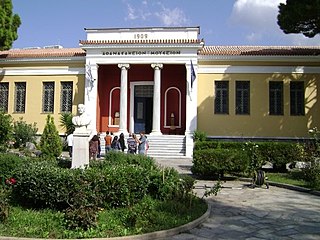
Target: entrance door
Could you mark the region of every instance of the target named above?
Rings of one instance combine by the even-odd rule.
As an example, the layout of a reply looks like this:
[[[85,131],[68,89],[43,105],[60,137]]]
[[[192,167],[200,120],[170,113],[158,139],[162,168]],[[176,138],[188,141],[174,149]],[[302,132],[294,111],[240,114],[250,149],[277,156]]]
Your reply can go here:
[[[134,132],[137,133],[142,132],[140,131],[145,131],[147,134],[151,132],[152,128],[153,106],[153,85],[139,85],[134,87]]]

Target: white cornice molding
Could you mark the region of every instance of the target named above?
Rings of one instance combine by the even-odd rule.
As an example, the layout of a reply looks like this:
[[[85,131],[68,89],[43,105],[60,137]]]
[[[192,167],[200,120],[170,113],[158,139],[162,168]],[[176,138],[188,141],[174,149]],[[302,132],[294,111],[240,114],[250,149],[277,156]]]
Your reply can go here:
[[[198,58],[199,62],[212,61],[229,61],[227,62],[234,61],[239,61],[246,62],[250,61],[257,62],[264,62],[268,61],[277,62],[319,62],[320,65],[320,56],[243,56],[223,55],[198,55]]]
[[[38,63],[42,62],[49,63],[55,63],[57,62],[62,63],[81,62],[85,62],[86,57],[84,56],[80,56],[82,57],[64,57],[38,58],[11,58],[5,59],[7,58],[1,59],[0,60],[0,64],[11,63],[17,64],[21,63],[24,64],[29,62],[32,63]]]
[[[207,65],[200,65],[202,64],[198,65],[198,73],[203,73],[204,74],[208,73],[215,74],[213,73],[220,74],[242,73],[247,73],[245,74],[252,73],[250,74],[258,73],[256,74],[265,73],[301,73],[299,74],[306,73],[314,74],[315,73],[320,74],[320,67],[302,66],[229,66],[223,65],[225,66],[211,65],[213,66]]]
[[[0,69],[0,75],[10,76],[14,76],[18,75],[19,76],[38,75],[84,75],[85,73],[85,69],[83,68],[71,68],[65,67],[67,68],[10,68],[6,69],[4,68]]]

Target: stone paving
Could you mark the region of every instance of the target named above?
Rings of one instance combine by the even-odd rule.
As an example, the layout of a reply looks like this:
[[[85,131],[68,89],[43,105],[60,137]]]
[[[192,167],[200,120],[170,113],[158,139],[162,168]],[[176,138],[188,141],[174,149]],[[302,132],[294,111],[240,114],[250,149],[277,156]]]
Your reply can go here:
[[[297,239],[301,240],[310,239],[320,239],[320,197],[314,195],[272,186],[268,190],[264,187],[258,188],[251,188],[247,182],[235,181],[223,182],[223,187],[217,196],[211,196],[206,198],[211,208],[210,215],[208,219],[198,227],[166,239],[181,240],[196,240],[219,239],[247,239],[251,240],[260,239]],[[177,159],[168,164],[168,161],[162,160],[158,160],[160,165],[176,168],[180,172],[186,174],[190,173],[191,162],[183,159]],[[214,181],[200,181],[196,183],[195,191],[201,198],[207,186],[212,188]]]

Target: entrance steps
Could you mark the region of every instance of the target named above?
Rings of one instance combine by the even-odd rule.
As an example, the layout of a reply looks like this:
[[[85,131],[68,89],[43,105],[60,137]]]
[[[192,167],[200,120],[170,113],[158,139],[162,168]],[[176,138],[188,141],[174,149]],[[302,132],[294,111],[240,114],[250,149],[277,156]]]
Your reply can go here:
[[[186,140],[184,135],[146,135],[148,140],[149,146],[149,150],[147,151],[147,155],[156,159],[160,159],[187,158],[185,157],[186,151]],[[104,155],[105,153],[105,142],[104,138],[106,134],[104,133],[100,133],[101,154]],[[126,135],[126,139],[127,141],[127,137]]]

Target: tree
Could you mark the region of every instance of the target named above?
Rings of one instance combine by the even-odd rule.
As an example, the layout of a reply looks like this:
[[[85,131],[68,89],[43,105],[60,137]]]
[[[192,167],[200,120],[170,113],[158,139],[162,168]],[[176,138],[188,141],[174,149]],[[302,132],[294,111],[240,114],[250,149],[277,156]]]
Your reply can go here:
[[[12,121],[13,123],[13,121],[11,116],[7,114],[0,110],[0,145],[7,145],[7,142],[12,139],[13,127]]]
[[[279,9],[278,20],[278,24],[283,32],[287,34],[292,33],[301,33],[307,37],[311,38],[320,33],[320,0],[287,0],[285,4],[280,2]]]
[[[50,115],[48,115],[46,120],[46,124],[40,141],[40,149],[43,155],[45,156],[54,157],[58,157],[61,155],[62,151],[62,142],[60,138],[59,134],[54,123],[54,118]]]
[[[15,14],[13,14],[12,7],[13,9],[12,1],[10,0],[0,0],[0,50],[9,50],[12,46],[12,44],[18,37],[17,31],[20,25],[21,25],[21,21],[19,15]]]

